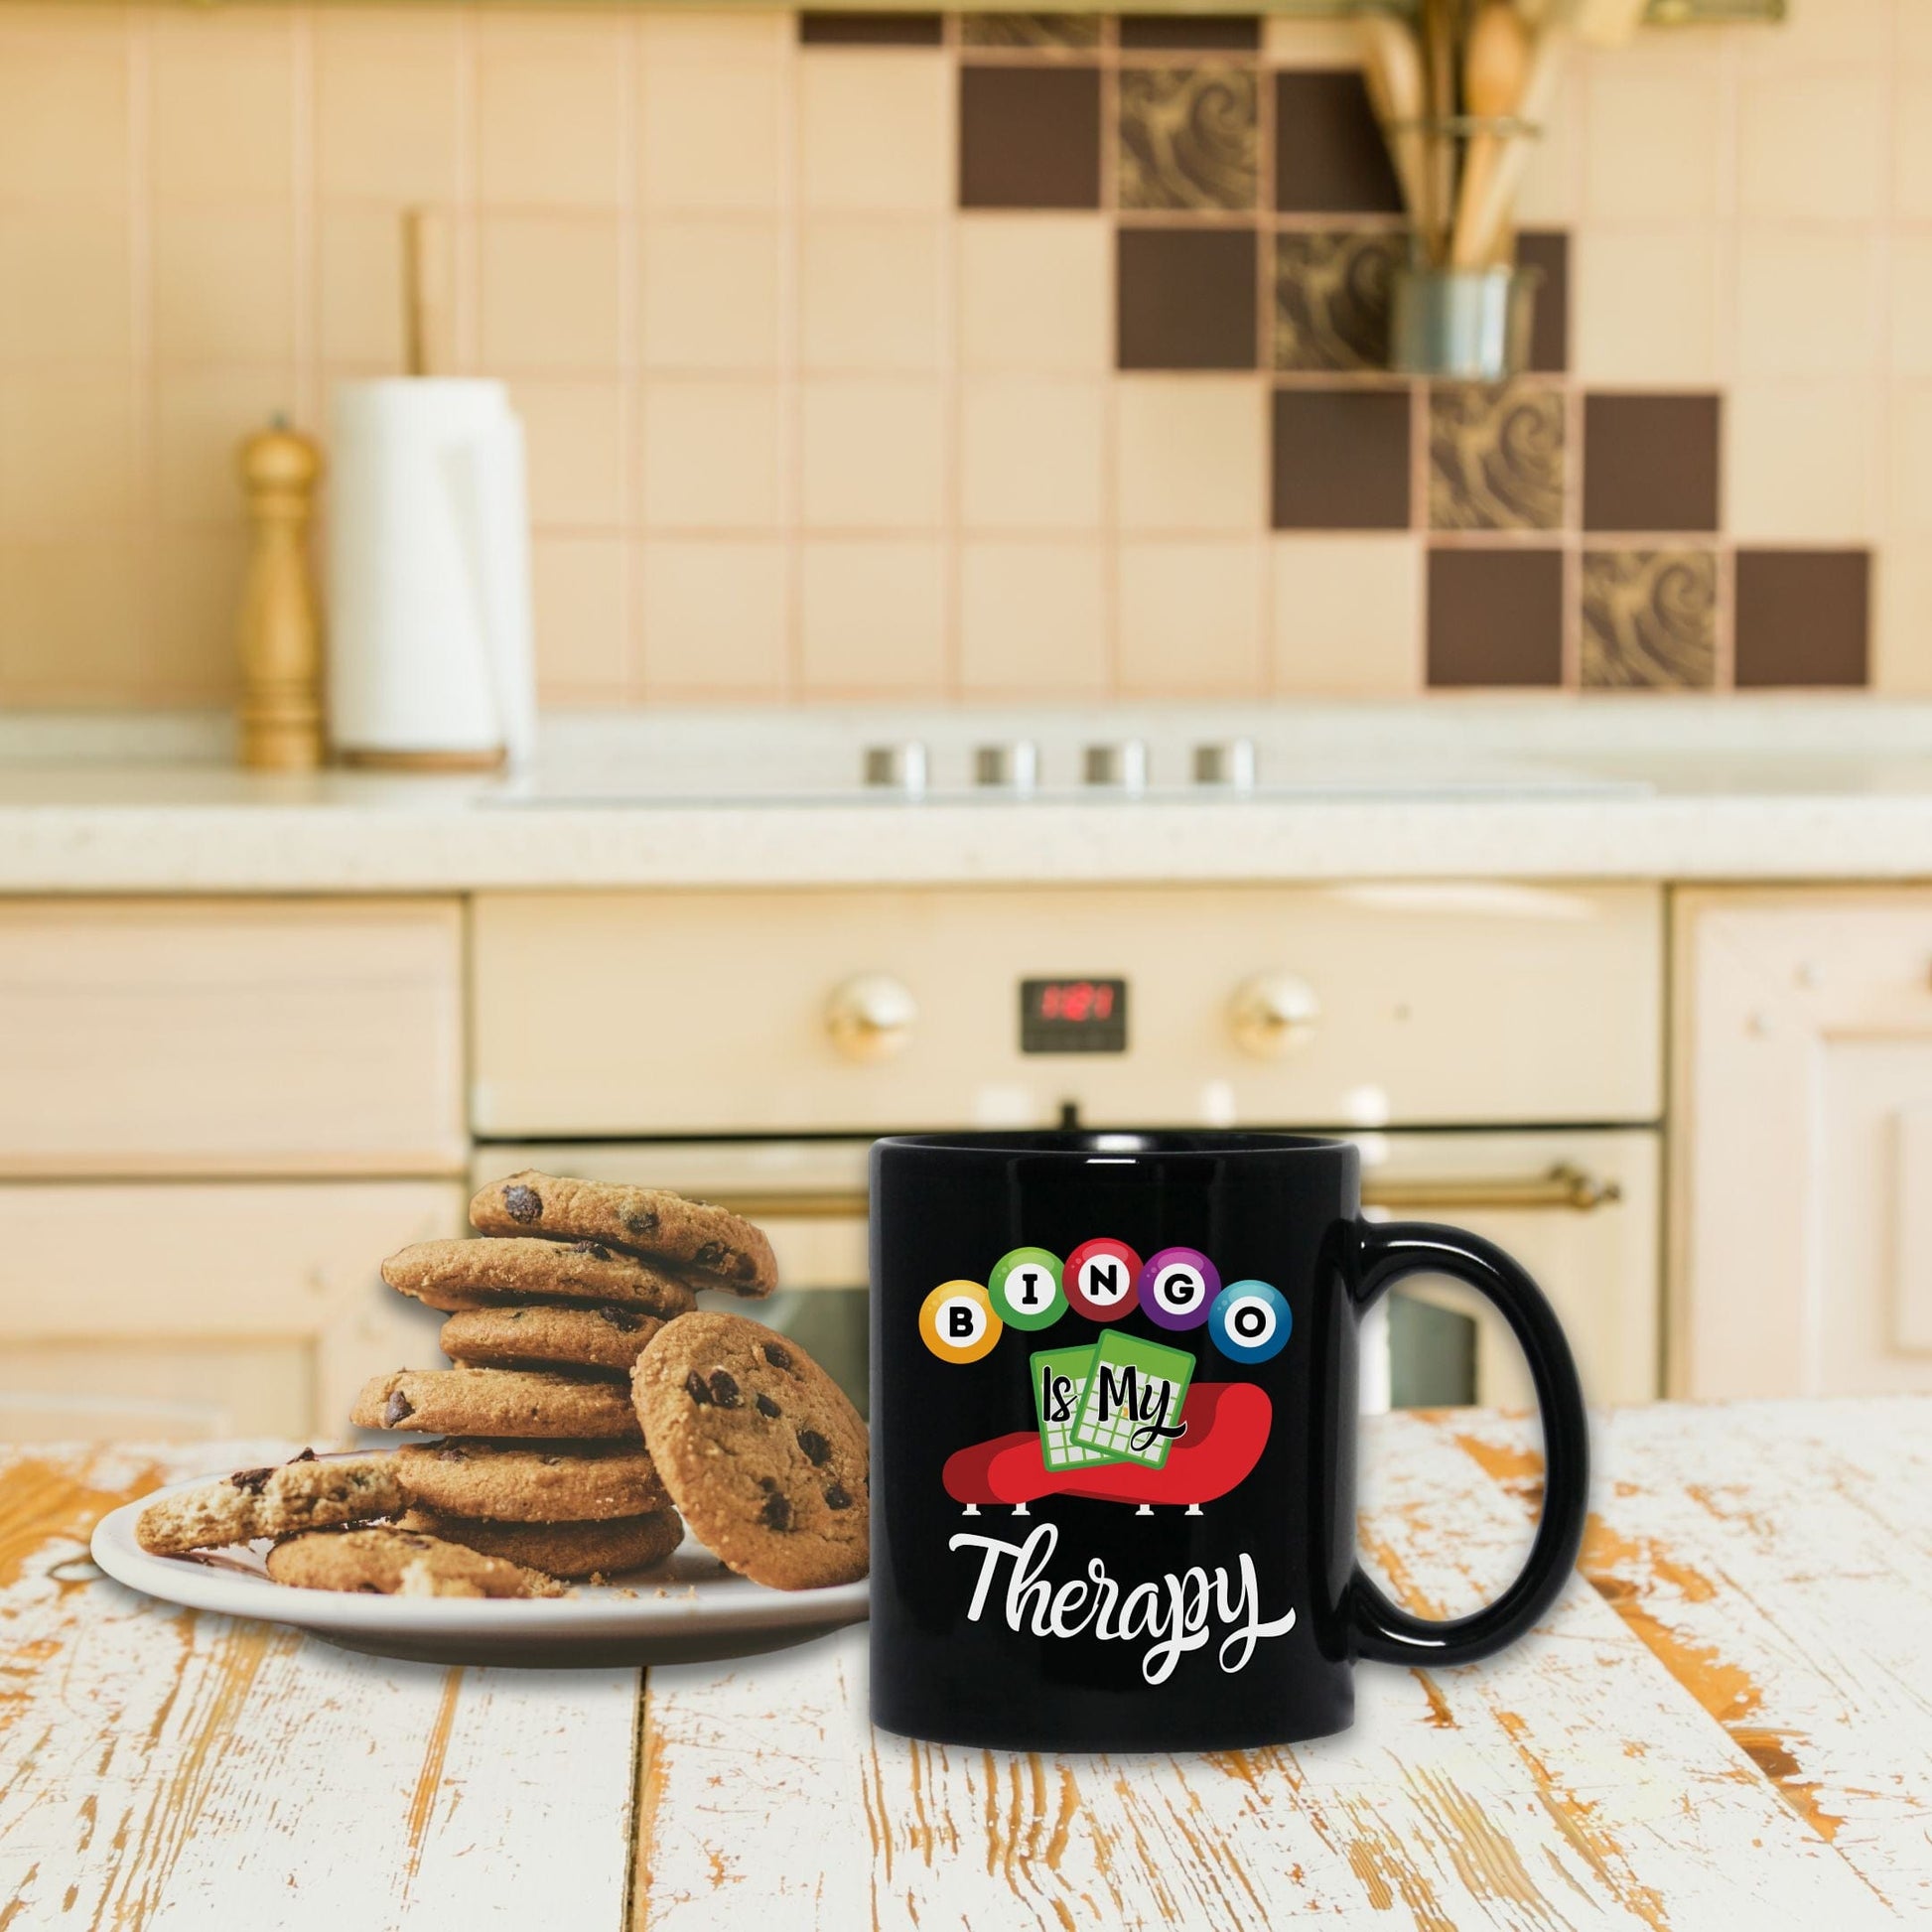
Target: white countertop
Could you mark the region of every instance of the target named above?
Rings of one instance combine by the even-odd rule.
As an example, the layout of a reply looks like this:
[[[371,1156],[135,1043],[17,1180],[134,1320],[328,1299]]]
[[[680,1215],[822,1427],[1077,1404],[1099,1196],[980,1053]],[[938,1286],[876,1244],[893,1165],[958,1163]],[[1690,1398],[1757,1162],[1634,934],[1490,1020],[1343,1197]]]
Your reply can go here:
[[[1039,713],[646,714],[549,719],[539,770],[516,779],[241,773],[220,763],[220,722],[175,719],[146,734],[138,721],[0,720],[0,892],[353,892],[891,884],[1275,881],[1453,877],[1627,880],[1932,880],[1932,705],[1852,698],[1670,700],[1435,700],[1420,705]],[[1086,739],[1149,738],[1158,786],[1144,798],[1093,800],[1065,777],[1026,802],[967,794],[962,779],[973,743],[1028,734],[1041,738],[1048,776]],[[911,737],[931,747],[935,789],[919,801],[864,795],[848,782],[862,745]],[[1259,741],[1263,782],[1252,796],[1204,796],[1179,781],[1190,743],[1241,734]]]

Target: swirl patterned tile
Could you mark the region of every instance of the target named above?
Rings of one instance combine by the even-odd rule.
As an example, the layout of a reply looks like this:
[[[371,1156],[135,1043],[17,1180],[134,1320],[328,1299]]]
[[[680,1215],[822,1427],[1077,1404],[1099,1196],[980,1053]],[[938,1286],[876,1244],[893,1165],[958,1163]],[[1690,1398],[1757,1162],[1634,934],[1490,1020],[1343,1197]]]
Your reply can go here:
[[[1583,557],[1581,681],[1586,688],[1711,688],[1716,678],[1718,561],[1714,552],[1699,550],[1587,551]]]
[[[1219,63],[1199,66],[1122,69],[1119,79],[1119,202],[1123,208],[1246,210],[1258,205],[1260,172],[1257,76],[1252,69]]]
[[[1567,466],[1564,395],[1548,385],[1517,382],[1494,387],[1471,385],[1440,386],[1431,391],[1429,435],[1429,510],[1431,527],[1440,530],[1551,530],[1563,525]]]
[[[962,42],[969,47],[1016,49],[1086,49],[1099,47],[1102,37],[1102,17],[1095,14],[967,13],[961,19]]]
[[[1276,235],[1273,322],[1273,359],[1276,369],[1295,371],[1382,371],[1388,369],[1391,293],[1394,273],[1406,245],[1402,236],[1387,232],[1289,232]]]

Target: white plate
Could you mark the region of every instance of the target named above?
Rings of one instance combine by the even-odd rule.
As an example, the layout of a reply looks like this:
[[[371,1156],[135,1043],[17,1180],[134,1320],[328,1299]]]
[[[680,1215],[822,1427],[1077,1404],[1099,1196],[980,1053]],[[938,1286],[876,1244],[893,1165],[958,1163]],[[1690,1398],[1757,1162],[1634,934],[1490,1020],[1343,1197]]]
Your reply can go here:
[[[734,1576],[690,1537],[663,1567],[600,1587],[580,1586],[567,1597],[528,1599],[419,1598],[296,1588],[271,1584],[262,1565],[266,1542],[195,1558],[155,1557],[139,1549],[134,1524],[154,1494],[110,1512],[94,1529],[90,1551],[97,1567],[124,1586],[193,1608],[283,1623],[358,1651],[438,1662],[571,1667],[703,1661],[783,1648],[868,1617],[868,1584],[781,1592]],[[215,1479],[204,1476],[154,1493],[166,1496]]]

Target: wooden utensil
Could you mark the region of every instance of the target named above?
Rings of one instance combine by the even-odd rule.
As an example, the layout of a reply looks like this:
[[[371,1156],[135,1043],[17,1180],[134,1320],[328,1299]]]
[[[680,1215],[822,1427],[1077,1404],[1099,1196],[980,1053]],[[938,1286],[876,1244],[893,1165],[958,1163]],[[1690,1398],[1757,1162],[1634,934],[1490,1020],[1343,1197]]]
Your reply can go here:
[[[1447,251],[1454,202],[1455,149],[1446,123],[1454,115],[1456,82],[1452,0],[1422,0],[1421,33],[1430,127],[1426,139],[1427,212],[1425,222],[1425,240],[1432,260],[1440,264]]]
[[[1562,66],[1565,35],[1554,25],[1537,39],[1520,97],[1511,111],[1524,128],[1506,137],[1476,201],[1464,203],[1465,244],[1473,267],[1498,258],[1505,229],[1510,225],[1515,198],[1532,152],[1532,145],[1549,111]]]
[[[1409,216],[1419,233],[1427,234],[1430,222],[1427,145],[1423,128],[1426,94],[1421,51],[1412,32],[1402,21],[1389,14],[1371,11],[1361,16],[1365,56],[1364,78],[1374,112],[1381,125]]]
[[[1465,112],[1476,121],[1502,120],[1519,112],[1533,64],[1530,37],[1521,17],[1509,0],[1485,0],[1470,28],[1464,52],[1463,90]],[[1506,146],[1506,136],[1490,128],[1478,127],[1468,141],[1449,255],[1451,266],[1464,269],[1483,266],[1480,220],[1492,202],[1491,184]]]

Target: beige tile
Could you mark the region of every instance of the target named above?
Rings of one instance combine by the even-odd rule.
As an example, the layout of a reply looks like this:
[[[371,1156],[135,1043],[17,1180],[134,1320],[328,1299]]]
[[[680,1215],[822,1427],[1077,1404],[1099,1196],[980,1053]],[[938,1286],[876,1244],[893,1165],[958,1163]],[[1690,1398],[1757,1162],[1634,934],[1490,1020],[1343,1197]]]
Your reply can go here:
[[[44,372],[0,377],[0,528],[12,534],[54,535],[130,520],[144,505],[137,456],[136,394],[130,371],[81,374]]]
[[[619,229],[616,217],[590,212],[490,212],[480,221],[482,354],[491,372],[598,373],[616,369],[621,359]]]
[[[156,353],[162,360],[286,363],[294,354],[294,222],[291,208],[240,205],[222,208],[199,205],[158,209],[154,225],[154,322]]]
[[[1893,144],[1893,210],[1895,215],[1914,220],[1932,219],[1932,55],[1926,65],[1910,67],[1897,76],[1892,128]]]
[[[659,220],[645,225],[642,247],[642,351],[645,367],[661,370],[772,370],[781,363],[782,231],[772,222],[712,220]]]
[[[684,378],[652,380],[645,385],[643,399],[643,516],[646,527],[669,530],[770,530],[781,520],[783,462],[783,390],[775,380]]]
[[[941,523],[945,465],[944,395],[940,384],[912,379],[813,378],[800,384],[802,521],[814,530],[906,530],[935,528]]]
[[[642,202],[646,209],[683,211],[777,210],[784,199],[790,96],[788,69],[774,62],[743,60],[647,60],[641,72],[639,134]],[[654,22],[671,16],[646,14],[639,18]]]
[[[1879,250],[1872,236],[1746,226],[1739,235],[1737,309],[1737,369],[1740,376],[1834,376],[1864,371],[1876,365],[1880,307]]]
[[[316,220],[317,327],[320,352],[324,360],[400,371],[405,354],[402,209],[360,202],[323,204]]]
[[[82,18],[24,31],[8,28],[0,16],[0,180],[14,194],[29,186],[36,202],[95,201],[123,207],[130,196],[128,41],[118,16],[108,15],[105,22]]]
[[[803,207],[814,209],[942,211],[953,202],[953,68],[942,53],[818,48],[803,52],[798,61],[800,191]]]
[[[1618,58],[1591,62],[1585,82],[1587,113],[1583,139],[1585,207],[1589,218],[1681,223],[1715,214],[1719,207],[1721,85],[1717,71],[1697,66],[1664,65],[1649,59]]]
[[[544,702],[604,704],[621,702],[625,695],[629,636],[625,538],[619,535],[569,535],[538,533],[532,546],[532,582],[539,694]]]
[[[50,210],[0,207],[0,360],[112,359],[132,354],[133,323],[130,236],[127,222],[119,212],[102,208]]]
[[[800,638],[803,697],[938,697],[946,685],[946,577],[943,547],[936,541],[863,541],[814,539],[800,545]]]
[[[1107,460],[1107,386],[1097,381],[1020,376],[965,377],[960,390],[960,516],[966,529],[1013,531],[1097,530],[1104,518]]]
[[[1875,63],[1891,58],[1894,14],[1902,26],[1917,10],[1917,0],[1788,0],[1783,20],[1772,30],[1735,32],[1735,54],[1745,72],[1809,71],[1823,64],[1863,62]],[[1726,37],[1716,29],[1707,30],[1703,38],[1721,40]]]
[[[715,57],[779,56],[790,52],[796,31],[796,14],[748,8],[742,11],[719,8],[646,10],[637,15],[638,29],[646,62],[680,61]]]
[[[946,230],[937,219],[913,217],[810,216],[802,223],[799,302],[802,364],[806,369],[873,372],[929,370],[939,367],[942,353]]]
[[[785,695],[788,675],[789,597],[785,547],[779,542],[651,540],[642,546],[642,659],[644,694],[652,700],[688,701],[723,697],[776,699]]]
[[[1361,66],[1363,37],[1353,21],[1270,15],[1263,19],[1263,50],[1270,66],[1333,70]]]
[[[1894,375],[1932,377],[1932,236],[1896,231],[1891,242],[1891,300],[1889,306],[1889,360]]]
[[[1292,694],[1401,697],[1417,695],[1423,685],[1423,545],[1411,535],[1277,536],[1271,546],[1273,675],[1276,690]]]
[[[1891,389],[1885,403],[1891,470],[1886,529],[1894,539],[1902,535],[1921,540],[1932,533],[1932,386],[1900,385]]]
[[[316,153],[319,187],[326,194],[450,203],[456,195],[459,171],[464,20],[456,10],[327,8],[314,18]]]
[[[625,516],[625,453],[628,443],[623,387],[619,381],[524,378],[511,385],[511,401],[525,431],[531,519],[538,525],[588,529],[621,528]]]
[[[965,696],[1037,699],[1105,696],[1109,680],[1105,553],[1097,542],[968,542],[962,548],[960,567],[960,681]]]
[[[1128,375],[1117,384],[1118,518],[1122,529],[1139,532],[1259,532],[1265,524],[1267,499],[1268,389],[1253,377],[1209,375]]]
[[[1874,688],[1889,695],[1932,695],[1932,546],[1892,542],[1884,545],[1875,558],[1871,682]]]
[[[1886,197],[1883,95],[1880,69],[1783,74],[1745,79],[1739,101],[1739,207],[1747,217],[1852,223],[1878,217]]]
[[[614,208],[623,198],[626,99],[625,17],[621,12],[569,14],[484,11],[477,15],[478,185],[483,202],[495,205]]]
[[[295,416],[295,371],[175,368],[162,371],[157,384],[155,432],[160,520],[165,526],[244,519],[245,499],[238,473],[239,450],[245,438],[267,425],[278,411]]]
[[[1573,235],[1572,272],[1573,335],[1577,371],[1586,381],[1684,384],[1714,381],[1720,374],[1717,311],[1718,270],[1707,229],[1669,230],[1589,229]]]
[[[149,654],[149,619],[154,601],[149,575],[152,552],[138,538],[92,535],[79,540],[0,543],[0,681],[9,700],[31,704],[87,706],[128,702],[145,694],[155,669]]]
[[[158,699],[176,703],[231,702],[240,682],[236,630],[250,542],[246,530],[239,524],[225,529],[171,532],[159,545],[154,567],[155,596],[153,656],[144,676],[144,689]]]
[[[1122,543],[1117,560],[1118,681],[1122,695],[1157,697],[1257,695],[1266,684],[1262,578],[1263,546],[1260,539],[1180,542],[1138,539]]]
[[[1725,527],[1739,540],[1861,541],[1873,534],[1876,521],[1872,471],[1874,391],[1854,383],[1742,384],[1725,397]]]
[[[165,11],[155,15],[149,69],[151,167],[155,193],[162,201],[230,202],[246,198],[283,199],[291,193],[299,124],[296,108],[295,44],[290,17],[272,11]]]
[[[959,356],[964,369],[990,371],[1098,373],[1112,368],[1111,222],[1102,215],[971,214],[958,220]]]

